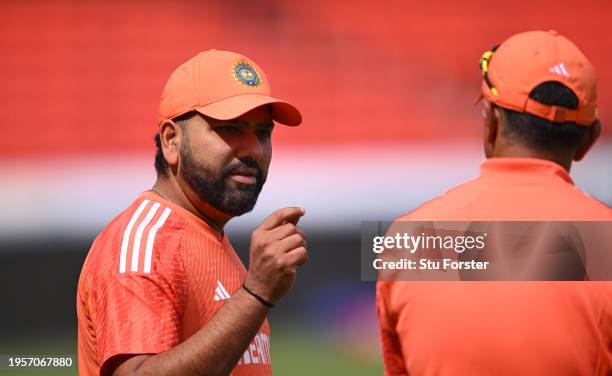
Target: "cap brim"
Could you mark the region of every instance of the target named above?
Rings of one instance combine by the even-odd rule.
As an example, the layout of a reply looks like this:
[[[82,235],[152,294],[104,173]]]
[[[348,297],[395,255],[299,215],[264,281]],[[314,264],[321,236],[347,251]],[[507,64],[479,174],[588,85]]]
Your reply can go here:
[[[268,96],[260,94],[251,93],[249,94],[243,94],[227,98],[195,109],[202,114],[214,119],[223,120],[229,120],[239,117],[252,110],[258,107],[271,104],[273,121],[289,126],[296,126],[300,124],[302,120],[299,110],[294,106],[284,101]]]

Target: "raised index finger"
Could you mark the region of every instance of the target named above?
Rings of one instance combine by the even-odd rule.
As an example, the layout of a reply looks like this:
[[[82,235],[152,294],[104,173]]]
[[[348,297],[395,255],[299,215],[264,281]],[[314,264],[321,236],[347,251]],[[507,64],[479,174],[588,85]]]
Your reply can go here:
[[[274,228],[285,223],[290,222],[296,224],[299,220],[299,218],[305,214],[305,209],[298,207],[288,207],[277,210],[272,213],[261,223],[260,228],[266,230]]]

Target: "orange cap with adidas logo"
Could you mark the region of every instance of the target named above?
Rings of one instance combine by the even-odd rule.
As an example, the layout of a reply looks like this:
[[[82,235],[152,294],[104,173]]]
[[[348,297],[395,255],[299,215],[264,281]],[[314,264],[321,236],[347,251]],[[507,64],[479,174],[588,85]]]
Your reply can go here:
[[[586,57],[571,41],[554,31],[529,31],[512,36],[498,47],[484,53],[481,62],[483,81],[481,86],[482,97],[501,107],[519,112],[525,112],[555,122],[573,122],[585,126],[593,124],[597,116],[596,93],[596,78],[593,66]],[[530,93],[538,85],[549,81],[558,82],[566,86],[574,92],[578,98],[579,104],[577,110],[543,104],[528,97]]]

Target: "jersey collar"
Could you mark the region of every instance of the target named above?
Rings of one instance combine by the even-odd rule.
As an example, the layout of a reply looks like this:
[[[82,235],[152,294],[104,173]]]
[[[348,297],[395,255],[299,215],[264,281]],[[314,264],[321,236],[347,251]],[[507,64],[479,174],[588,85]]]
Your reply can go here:
[[[574,184],[568,172],[561,166],[551,161],[533,158],[511,158],[498,157],[485,160],[481,165],[481,177],[486,179],[507,180],[518,182],[527,181],[557,180],[566,182],[572,185]]]

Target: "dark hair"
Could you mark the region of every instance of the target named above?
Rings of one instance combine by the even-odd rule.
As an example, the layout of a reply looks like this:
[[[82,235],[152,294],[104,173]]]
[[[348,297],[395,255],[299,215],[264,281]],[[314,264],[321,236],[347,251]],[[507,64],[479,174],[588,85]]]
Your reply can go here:
[[[168,165],[163,154],[161,146],[161,139],[158,131],[154,138],[156,149],[154,164],[157,175],[158,178],[162,177],[166,177],[168,172]],[[196,114],[193,110],[182,115],[176,117],[171,120],[180,125],[182,130],[185,131],[185,122]]]
[[[511,141],[517,142],[539,151],[552,152],[575,150],[582,142],[588,131],[587,127],[571,122],[557,123],[526,113],[522,113],[499,107],[504,119],[504,136]],[[552,81],[542,83],[532,90],[528,97],[541,103],[571,109],[577,109],[579,104],[578,98],[573,91],[561,83]]]

